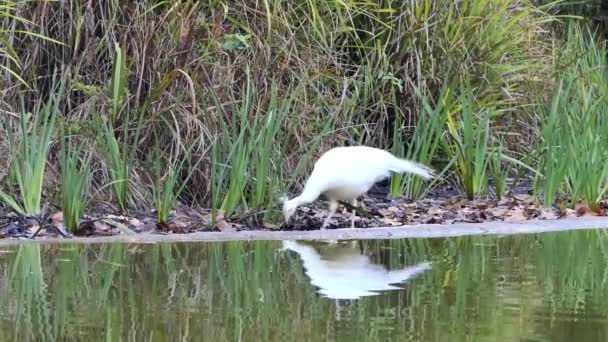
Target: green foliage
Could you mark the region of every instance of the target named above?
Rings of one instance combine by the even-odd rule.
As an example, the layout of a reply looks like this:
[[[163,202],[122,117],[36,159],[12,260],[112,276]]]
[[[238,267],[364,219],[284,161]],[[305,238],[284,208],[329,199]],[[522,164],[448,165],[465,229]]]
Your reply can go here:
[[[559,83],[553,94],[551,106],[546,110],[541,118],[540,138],[538,150],[540,154],[539,169],[540,173],[535,177],[535,192],[538,196],[542,195],[544,206],[551,206],[558,194],[569,194],[572,207],[580,197],[592,210],[598,210],[598,204],[608,189],[608,152],[604,146],[608,146],[608,118],[603,111],[608,105],[608,73],[605,68],[608,61],[606,56],[608,52],[605,47],[595,42],[595,37],[575,23],[569,26],[567,43],[562,58],[569,63],[563,73],[559,77]],[[586,51],[581,56],[580,51]]]
[[[567,140],[571,137],[567,134],[563,134],[562,129],[567,127],[562,117],[562,92],[569,93],[569,86],[562,81],[559,86],[553,98],[550,108],[542,118],[540,133],[540,141],[538,149],[541,154],[537,169],[540,173],[536,175],[534,188],[537,197],[542,189],[543,206],[547,207],[551,206],[558,192],[562,190],[564,178],[567,173],[567,167],[573,156],[569,155],[570,151],[567,147]]]
[[[59,89],[55,92],[55,78],[53,78],[52,92],[44,105],[39,100],[35,105],[32,113],[27,113],[23,98],[21,98],[21,109],[18,127],[12,124],[10,117],[4,116],[4,128],[8,133],[8,137],[12,162],[10,171],[17,181],[20,194],[20,201],[16,199],[7,193],[0,191],[0,199],[20,214],[37,215],[41,213],[41,199],[48,152],[57,116],[59,112],[59,104],[64,92],[64,79],[62,78],[59,85]]]
[[[447,127],[448,135],[444,142],[444,149],[450,158],[455,159],[455,169],[458,179],[469,199],[473,199],[485,190],[487,185],[488,152],[490,128],[489,129],[490,118],[494,113],[494,109],[486,107],[480,109],[475,102],[473,92],[469,84],[465,84],[459,99],[459,110],[447,113]]]
[[[0,60],[3,60],[0,64],[0,71],[4,71],[16,79],[21,83],[27,86],[27,82],[18,74],[22,66],[18,53],[14,47],[12,42],[16,36],[21,35],[37,38],[43,41],[50,42],[60,45],[64,45],[61,42],[43,35],[27,30],[19,30],[14,27],[18,25],[30,25],[33,23],[24,17],[17,14],[19,2],[10,0],[0,0]]]
[[[232,215],[239,205],[243,209],[268,207],[281,181],[280,168],[286,145],[285,141],[289,135],[278,136],[285,115],[290,112],[294,95],[286,95],[279,101],[278,88],[274,82],[271,87],[271,96],[268,104],[264,107],[254,88],[249,76],[245,83],[246,88],[243,99],[239,100],[233,97],[231,101],[232,105],[229,111],[217,113],[220,120],[220,128],[222,133],[218,132],[218,140],[212,145],[212,168],[211,172],[212,182],[211,205],[215,213],[219,208],[227,215]],[[217,101],[217,108],[223,108]],[[229,120],[223,119],[230,116]]]
[[[454,164],[458,178],[470,197],[485,191],[489,172],[495,181],[497,194],[502,196],[512,160],[495,147],[490,135],[529,126],[535,137],[525,136],[524,142],[537,141],[539,148],[522,158],[534,161],[533,155],[585,153],[600,157],[602,152],[590,146],[604,142],[599,135],[577,131],[588,150],[581,152],[570,145],[547,151],[547,146],[558,146],[548,135],[568,122],[556,117],[553,125],[537,118],[552,118],[548,109],[536,117],[532,107],[556,81],[549,76],[552,67],[559,75],[589,47],[571,44],[563,58],[558,35],[550,33],[554,26],[560,27],[551,12],[555,3],[540,5],[533,0],[413,1],[264,1],[257,3],[226,1],[187,1],[99,2],[90,10],[83,1],[68,1],[60,7],[41,2],[0,1],[0,56],[7,76],[0,110],[14,111],[17,95],[24,95],[26,105],[46,91],[49,68],[61,61],[70,71],[70,91],[63,93],[68,134],[97,136],[106,163],[101,165],[110,177],[113,198],[123,210],[136,198],[149,200],[168,213],[178,195],[165,189],[178,190],[178,182],[197,165],[190,179],[192,197],[231,216],[256,211],[267,216],[276,205],[277,192],[300,183],[321,148],[356,143],[391,149],[398,155],[429,165],[443,163],[445,172]],[[541,158],[536,186],[550,204],[558,193],[593,198],[604,193],[600,180],[580,177],[599,165],[594,159],[586,166],[581,160],[562,176],[561,162]],[[160,141],[179,146],[196,139],[211,150],[209,163],[185,163],[174,155],[168,158],[170,166],[152,184],[138,184],[134,166],[152,152],[154,132],[158,132]],[[392,178],[391,194],[420,199],[443,178],[432,184],[408,175]],[[597,112],[601,89],[576,90],[580,96],[595,96],[583,107]],[[450,84],[470,80],[471,97],[450,95],[457,89]],[[35,91],[21,94],[14,77],[26,78]],[[528,150],[521,142],[504,141],[506,152]],[[1,197],[15,209],[24,205],[2,192]],[[21,38],[20,27],[35,28],[37,33]],[[137,190],[156,189],[153,197]],[[172,129],[158,130],[159,123]],[[88,23],[100,23],[92,31]],[[21,63],[29,68],[18,73]],[[588,78],[587,84],[602,83]],[[33,39],[38,35],[55,39]],[[509,109],[508,115],[493,117]],[[94,178],[94,186],[105,183]]]
[[[61,140],[60,164],[61,170],[61,197],[63,217],[64,223],[68,231],[73,232],[78,231],[81,217],[84,213],[86,206],[86,197],[88,193],[90,170],[91,153],[85,156],[80,147],[75,147],[72,142],[68,140],[69,138],[64,135]]]
[[[495,192],[497,199],[502,199],[505,193],[506,187],[506,182],[512,168],[514,164],[510,163],[505,166],[505,157],[503,144],[499,141],[494,148],[489,152],[489,171],[491,175],[494,182]]]
[[[127,129],[123,128],[124,132],[123,137],[122,146],[120,146],[111,124],[106,122],[102,133],[104,145],[102,149],[107,165],[116,202],[122,210],[127,209],[128,205],[131,173],[133,165],[135,162],[135,153],[138,142],[139,132],[142,126],[142,120],[137,120],[136,133],[134,140],[130,142]]]
[[[419,117],[414,128],[414,131],[407,145],[406,152],[403,152],[405,133],[400,126],[401,121],[399,117],[395,119],[395,127],[393,139],[393,151],[395,155],[427,165],[431,164],[435,158],[442,139],[447,120],[448,114],[454,104],[447,81],[443,87],[435,106],[431,107],[429,96],[418,94],[420,98],[421,107],[418,113]],[[407,198],[416,200],[424,196],[430,187],[425,188],[426,181],[419,177],[409,174],[402,175],[394,175],[391,180],[391,196],[403,195]]]
[[[121,47],[116,42],[115,46],[115,50],[112,62],[112,72],[110,88],[111,88],[111,99],[112,103],[111,116],[111,123],[115,124],[117,119],[120,114],[123,103],[128,90],[127,86],[128,70],[127,66],[126,55]]]
[[[127,103],[125,99],[128,89],[127,79],[129,71],[126,65],[126,55],[119,45],[115,43],[112,66],[111,89],[112,108],[109,116],[110,120],[106,119],[98,133],[103,136],[103,146],[102,151],[106,160],[115,199],[120,208],[124,211],[128,206],[130,185],[132,170],[135,160],[137,148],[139,144],[141,136],[141,132],[144,122],[144,117],[140,114],[133,120],[128,109],[130,108],[122,109]],[[119,143],[115,133],[115,128],[116,122],[119,116],[123,111],[122,142],[122,147]],[[130,126],[134,121],[136,125],[132,139],[130,133]],[[147,109],[147,101],[142,108]]]
[[[176,156],[169,156],[168,158],[162,158],[162,152],[158,144],[156,147],[156,156],[154,162],[154,167],[156,178],[154,190],[154,194],[157,216],[157,224],[165,224],[169,222],[169,217],[170,211],[174,208],[175,202],[182,192],[193,174],[205,156],[206,151],[203,151],[194,164],[188,163],[186,168],[186,162],[191,160],[193,149],[197,144],[192,144],[188,149],[184,151],[181,160],[177,156],[180,153],[176,152]],[[161,159],[167,167],[164,175],[162,174]],[[185,179],[180,178],[180,172],[187,172]],[[181,181],[181,185],[177,186],[177,181]]]

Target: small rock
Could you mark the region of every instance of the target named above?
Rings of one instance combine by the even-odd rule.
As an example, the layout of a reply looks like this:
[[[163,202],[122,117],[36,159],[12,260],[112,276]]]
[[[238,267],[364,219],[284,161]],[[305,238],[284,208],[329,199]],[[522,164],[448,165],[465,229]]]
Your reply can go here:
[[[11,222],[4,228],[4,232],[8,235],[15,235],[19,233],[19,228],[15,221]]]

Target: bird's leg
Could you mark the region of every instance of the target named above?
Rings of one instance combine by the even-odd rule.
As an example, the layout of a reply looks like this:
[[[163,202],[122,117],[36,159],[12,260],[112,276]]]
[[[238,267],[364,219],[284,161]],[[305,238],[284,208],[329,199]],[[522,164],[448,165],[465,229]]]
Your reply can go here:
[[[343,201],[342,204],[349,209],[350,209],[356,212],[359,216],[368,218],[377,222],[378,223],[383,223],[377,217],[372,214],[366,209],[364,209],[364,207],[359,206],[355,206],[350,202]]]
[[[324,221],[320,229],[325,229],[331,218],[335,213],[338,207],[338,202],[334,201],[330,201],[329,204],[329,213],[327,217]]]
[[[355,228],[355,222],[356,212],[355,208],[357,208],[358,204],[357,199],[353,199],[352,202],[353,209],[352,211],[351,228]]]

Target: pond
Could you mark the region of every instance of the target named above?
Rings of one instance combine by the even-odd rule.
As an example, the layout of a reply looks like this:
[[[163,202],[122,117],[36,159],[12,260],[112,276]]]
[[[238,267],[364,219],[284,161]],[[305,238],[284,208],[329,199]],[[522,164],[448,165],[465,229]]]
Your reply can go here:
[[[283,241],[208,243],[21,245],[0,249],[0,341],[62,340],[153,341],[388,341],[604,341],[608,339],[608,237],[603,229],[555,233],[501,236],[362,241],[336,243]]]

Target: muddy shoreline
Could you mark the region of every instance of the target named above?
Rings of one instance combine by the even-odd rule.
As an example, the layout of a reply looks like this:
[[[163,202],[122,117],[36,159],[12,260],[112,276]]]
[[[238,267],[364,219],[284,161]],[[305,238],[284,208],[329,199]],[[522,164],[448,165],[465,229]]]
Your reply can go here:
[[[593,211],[580,202],[569,208],[564,201],[547,208],[542,207],[531,194],[531,185],[522,181],[508,196],[498,199],[492,196],[482,199],[468,200],[451,185],[435,189],[428,197],[416,201],[388,196],[388,188],[377,186],[360,201],[354,229],[350,229],[352,209],[342,205],[330,221],[327,231],[319,229],[327,214],[327,204],[323,199],[299,207],[289,223],[281,222],[270,223],[261,211],[253,211],[229,217],[218,211],[215,222],[209,209],[180,206],[170,213],[170,222],[158,224],[153,210],[121,212],[107,203],[94,204],[81,220],[80,229],[72,234],[67,231],[63,221],[63,213],[57,208],[48,210],[46,214],[36,218],[18,215],[0,208],[0,246],[30,241],[51,242],[107,242],[116,241],[150,243],[180,241],[282,240],[337,240],[360,239],[423,238],[486,234],[534,233],[538,232],[573,229],[608,228],[608,199],[601,200],[597,211]],[[274,222],[281,216],[280,208],[274,208],[270,221]]]
[[[519,222],[453,223],[455,224],[423,224],[394,227],[382,227],[370,229],[354,228],[318,230],[310,231],[269,231],[265,230],[228,232],[199,232],[180,234],[143,233],[130,235],[61,238],[53,237],[39,237],[35,239],[15,239],[9,238],[0,240],[0,247],[5,247],[28,243],[53,244],[87,243],[105,243],[118,242],[136,244],[163,243],[168,242],[215,242],[238,241],[275,240],[367,240],[415,238],[437,238],[482,235],[505,235],[528,234],[577,230],[608,229],[608,217],[584,217],[580,218],[567,218],[551,220],[530,220]]]

